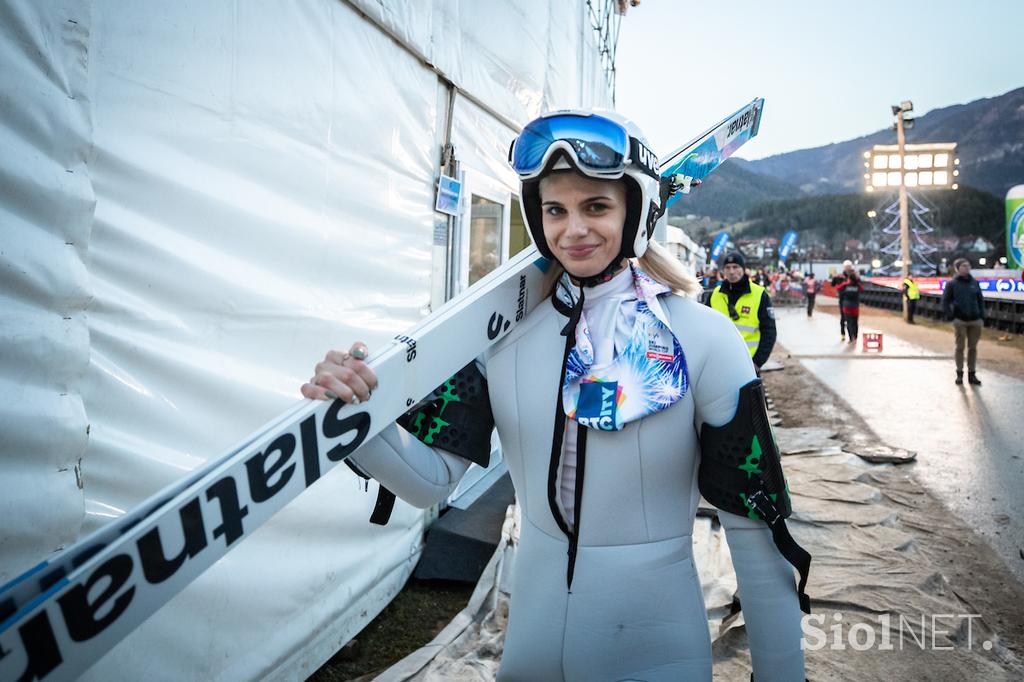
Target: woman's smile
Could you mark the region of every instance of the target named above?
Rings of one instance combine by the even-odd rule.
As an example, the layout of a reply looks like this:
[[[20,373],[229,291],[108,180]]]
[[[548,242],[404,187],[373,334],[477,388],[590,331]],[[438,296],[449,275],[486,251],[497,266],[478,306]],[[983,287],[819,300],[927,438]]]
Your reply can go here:
[[[571,259],[586,259],[600,246],[596,244],[590,245],[568,246],[565,249]]]

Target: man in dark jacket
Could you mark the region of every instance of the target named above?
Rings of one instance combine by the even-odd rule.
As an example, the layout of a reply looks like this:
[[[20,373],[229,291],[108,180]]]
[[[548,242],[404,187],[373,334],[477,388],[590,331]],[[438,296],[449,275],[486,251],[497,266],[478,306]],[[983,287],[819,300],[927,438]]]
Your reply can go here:
[[[760,374],[760,368],[768,359],[775,344],[777,334],[774,310],[771,299],[763,286],[753,283],[745,272],[745,258],[741,252],[733,251],[724,258],[722,271],[725,279],[713,291],[706,304],[731,318],[745,341],[756,369]]]
[[[966,340],[967,352],[968,380],[970,384],[981,386],[976,374],[977,346],[983,326],[984,310],[984,300],[979,283],[970,273],[970,262],[963,258],[959,258],[954,261],[955,276],[947,283],[943,292],[943,309],[946,319],[953,321],[956,342],[955,349],[956,377],[955,384],[963,384],[964,345]]]
[[[844,276],[835,286],[838,295],[841,317],[841,321],[845,320],[846,333],[849,338],[849,343],[855,344],[858,336],[859,318],[859,295],[865,289],[856,270],[848,260],[844,265]],[[848,269],[845,264],[849,263]]]

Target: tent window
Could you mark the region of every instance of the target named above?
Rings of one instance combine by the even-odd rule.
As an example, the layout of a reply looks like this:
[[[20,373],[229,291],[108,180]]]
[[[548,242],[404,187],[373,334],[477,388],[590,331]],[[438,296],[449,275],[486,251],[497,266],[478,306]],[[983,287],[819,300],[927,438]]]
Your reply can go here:
[[[468,284],[471,285],[495,269],[501,260],[501,243],[504,205],[474,194],[471,200],[469,247],[469,275]]]
[[[529,246],[531,242],[520,208],[520,199],[514,195],[511,199],[510,218],[509,247],[509,256],[510,258]]]

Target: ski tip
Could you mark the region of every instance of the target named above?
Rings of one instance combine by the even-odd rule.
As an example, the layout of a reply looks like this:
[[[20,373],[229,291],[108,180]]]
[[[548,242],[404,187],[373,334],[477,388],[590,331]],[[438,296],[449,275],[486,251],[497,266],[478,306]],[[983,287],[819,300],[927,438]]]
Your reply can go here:
[[[756,110],[754,121],[751,130],[750,137],[753,138],[758,135],[761,119],[764,107],[764,98],[755,98],[754,103]]]

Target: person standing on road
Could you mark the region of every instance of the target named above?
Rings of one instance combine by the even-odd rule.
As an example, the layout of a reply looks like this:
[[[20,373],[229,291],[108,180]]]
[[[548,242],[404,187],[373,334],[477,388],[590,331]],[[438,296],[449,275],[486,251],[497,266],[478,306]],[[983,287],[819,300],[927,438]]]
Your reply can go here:
[[[907,277],[903,283],[903,294],[907,302],[908,319],[907,320],[909,324],[915,324],[914,319],[917,303],[920,298],[920,292],[917,284],[912,275],[908,273]]]
[[[734,251],[725,256],[723,270],[725,281],[715,288],[708,302],[709,306],[730,318],[744,339],[759,375],[761,366],[766,362],[775,344],[777,334],[774,309],[766,288],[752,282],[745,272],[745,258],[741,252]]]
[[[832,276],[830,282],[832,286],[836,289],[838,296],[839,286],[847,281],[847,274],[854,269],[852,261],[846,259],[843,263],[843,271]],[[842,311],[842,308],[840,304],[840,325],[841,341],[846,341],[847,335],[847,320],[845,315]]]
[[[842,320],[845,320],[846,333],[851,344],[855,343],[858,337],[859,317],[859,295],[864,289],[863,284],[857,272],[849,260],[844,265],[845,272],[843,278],[836,286]],[[849,267],[845,268],[848,262]]]
[[[983,325],[984,311],[984,300],[979,283],[970,273],[970,264],[967,259],[959,258],[954,261],[955,276],[947,283],[943,293],[943,310],[947,320],[952,320],[955,332],[955,341],[956,385],[963,385],[964,346],[966,340],[967,352],[968,380],[971,385],[982,385],[976,374],[977,347]]]
[[[820,288],[820,283],[818,283],[813,272],[809,272],[804,281],[805,293],[807,300],[807,317],[810,318],[814,310],[816,294]]]

